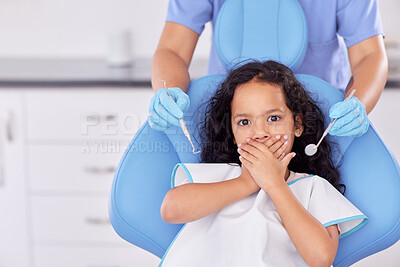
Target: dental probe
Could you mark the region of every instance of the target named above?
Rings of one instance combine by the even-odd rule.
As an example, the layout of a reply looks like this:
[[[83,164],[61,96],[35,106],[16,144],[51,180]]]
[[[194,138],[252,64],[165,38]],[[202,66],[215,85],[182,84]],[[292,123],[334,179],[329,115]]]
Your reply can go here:
[[[184,118],[179,118],[179,122],[183,132],[186,137],[190,143],[193,149],[192,153],[195,154],[197,154],[201,152],[202,151],[195,151],[195,148],[191,138],[191,136],[183,119]],[[174,102],[176,102],[175,101],[171,94],[169,93],[165,80],[161,80],[163,83],[166,90],[168,94]]]

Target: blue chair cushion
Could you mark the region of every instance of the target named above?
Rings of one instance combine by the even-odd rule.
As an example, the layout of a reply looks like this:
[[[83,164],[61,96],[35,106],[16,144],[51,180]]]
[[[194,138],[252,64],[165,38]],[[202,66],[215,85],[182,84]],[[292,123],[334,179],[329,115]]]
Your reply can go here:
[[[347,237],[340,240],[337,254],[334,262],[334,266],[348,266],[356,262],[361,259],[387,248],[397,242],[400,238],[400,173],[398,164],[394,156],[387,147],[379,134],[372,124],[363,136],[354,139],[346,151],[343,158],[343,163],[340,169],[341,176],[346,186],[346,191],[345,196],[363,212],[370,219],[366,225],[356,232]]]
[[[152,129],[146,121],[131,142],[123,156],[116,171],[111,190],[111,194],[109,202],[109,214],[110,220],[116,232],[124,239],[131,243],[148,251],[161,258],[171,242],[180,229],[182,225],[178,225],[166,223],[162,220],[160,213],[161,204],[165,195],[170,188],[170,175],[174,167],[180,160],[171,143],[164,133]]]
[[[273,0],[227,0],[222,7],[218,16],[215,28],[215,41],[216,51],[221,61],[227,70],[231,70],[234,67],[243,63],[248,59],[256,59],[262,61],[270,59],[280,62],[295,71],[303,61],[307,47],[308,37],[308,31],[307,22],[302,9],[297,0],[287,0],[283,1]]]

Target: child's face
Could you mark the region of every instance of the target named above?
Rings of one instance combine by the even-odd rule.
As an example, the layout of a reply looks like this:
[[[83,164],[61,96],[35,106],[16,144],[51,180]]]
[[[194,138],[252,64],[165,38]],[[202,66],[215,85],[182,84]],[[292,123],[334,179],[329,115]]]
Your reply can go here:
[[[236,89],[231,104],[231,117],[232,129],[236,143],[246,143],[246,138],[252,138],[257,141],[264,142],[273,135],[288,136],[288,143],[285,150],[285,154],[290,153],[293,144],[295,131],[299,130],[301,135],[303,129],[300,118],[295,119],[300,123],[295,124],[292,112],[286,105],[285,96],[283,91],[278,85],[252,80],[244,84],[239,85]]]

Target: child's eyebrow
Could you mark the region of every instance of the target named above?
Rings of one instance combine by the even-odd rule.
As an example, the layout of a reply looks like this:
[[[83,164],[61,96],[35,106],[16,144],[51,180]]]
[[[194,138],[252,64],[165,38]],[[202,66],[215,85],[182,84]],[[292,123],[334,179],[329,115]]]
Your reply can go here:
[[[284,111],[282,109],[278,108],[273,108],[275,109],[268,110],[263,113],[263,114],[267,115],[271,113],[278,112],[279,112],[283,113]],[[238,117],[248,117],[251,115],[244,113],[241,113],[234,115],[233,119],[236,119]]]

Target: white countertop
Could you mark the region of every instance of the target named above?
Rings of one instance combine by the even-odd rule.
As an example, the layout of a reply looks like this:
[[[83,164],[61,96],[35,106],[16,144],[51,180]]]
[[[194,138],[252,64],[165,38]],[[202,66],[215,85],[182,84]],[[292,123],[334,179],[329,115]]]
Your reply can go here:
[[[109,67],[105,61],[100,59],[0,59],[0,86],[123,86],[129,87],[142,86],[150,86],[151,68],[151,59],[139,59],[132,61],[131,67]],[[190,70],[192,80],[205,75],[207,67],[207,60],[194,60],[191,65]]]
[[[128,87],[151,86],[150,78],[151,76],[151,59],[145,58],[133,60],[130,67],[111,67],[102,59],[12,59],[0,58],[0,87],[58,87],[62,86],[69,87],[98,87],[107,86]],[[386,88],[400,88],[400,59],[398,60],[389,60],[389,74]],[[207,59],[193,60],[189,70],[192,80],[206,75],[207,67]]]

